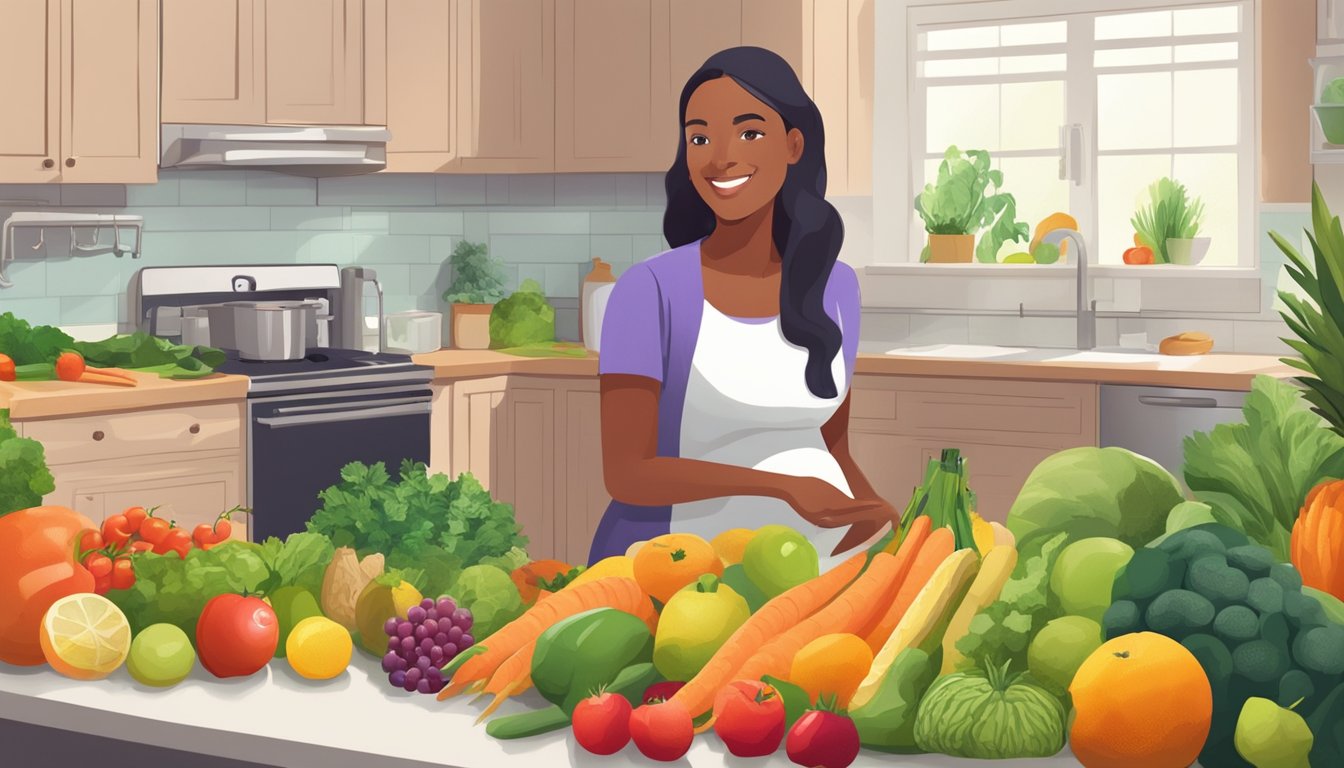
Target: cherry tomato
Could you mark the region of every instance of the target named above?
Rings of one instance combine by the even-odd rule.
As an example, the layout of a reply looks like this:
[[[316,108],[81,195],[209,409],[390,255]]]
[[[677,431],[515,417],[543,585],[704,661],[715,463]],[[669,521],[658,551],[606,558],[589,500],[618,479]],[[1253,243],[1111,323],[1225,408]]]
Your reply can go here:
[[[141,539],[155,546],[157,552],[157,546],[168,534],[172,524],[166,519],[155,517],[147,517],[140,526],[139,533]]]
[[[111,588],[111,574],[100,578],[96,578],[94,584],[94,593],[99,595],[106,594]]]
[[[135,506],[126,509],[121,514],[125,517],[128,524],[128,529],[133,533],[138,533],[149,514],[145,507]]]
[[[149,542],[141,540],[130,542],[129,552],[133,554],[139,553],[152,552],[154,545]]]
[[[694,736],[692,718],[680,703],[669,701],[655,704],[647,704],[633,710],[630,719],[630,734],[639,751],[650,759],[669,762],[677,760],[686,754],[690,747]]]
[[[135,576],[132,562],[129,557],[119,557],[112,563],[111,586],[112,589],[128,589],[135,584]]]
[[[101,552],[90,552],[80,562],[93,576],[94,579],[100,579],[106,576],[112,576],[112,559]]]
[[[166,554],[170,552],[176,552],[184,561],[191,548],[190,534],[184,528],[172,528],[162,541],[156,544],[153,551],[158,554]]]
[[[105,541],[117,547],[122,547],[129,541],[133,533],[129,528],[129,523],[124,515],[118,514],[105,519],[102,526],[102,536]]]
[[[76,542],[77,555],[82,563],[83,556],[89,552],[103,549],[106,545],[104,537],[98,530],[90,528],[79,532],[76,537]]]
[[[202,665],[216,677],[248,676],[258,671],[274,656],[278,644],[279,627],[276,615],[270,605],[256,597],[245,597],[235,594],[221,594],[207,602],[197,622],[196,633],[198,655]]]
[[[829,711],[813,710],[805,713],[794,725],[787,735],[786,748],[789,759],[796,764],[816,768],[847,768],[857,756],[860,748],[860,742],[856,727],[849,717]]]
[[[777,750],[784,738],[786,726],[786,714],[782,698],[773,687],[760,681],[739,680],[720,690],[714,705],[715,720],[714,729],[732,754],[739,757],[758,757],[772,754]]]
[[[572,714],[572,725],[575,738],[579,745],[589,752],[600,755],[611,755],[623,749],[630,740],[630,718],[632,710],[630,702],[624,696],[604,692],[579,701]]]

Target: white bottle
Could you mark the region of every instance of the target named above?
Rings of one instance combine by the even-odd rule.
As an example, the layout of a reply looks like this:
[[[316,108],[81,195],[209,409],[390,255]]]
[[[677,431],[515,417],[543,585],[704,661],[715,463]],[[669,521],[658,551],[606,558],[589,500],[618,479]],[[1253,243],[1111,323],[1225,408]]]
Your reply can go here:
[[[606,304],[606,297],[614,286],[615,279],[610,265],[599,258],[593,258],[593,268],[584,279],[580,295],[580,335],[585,347],[590,350],[597,351],[599,346],[602,317]]]

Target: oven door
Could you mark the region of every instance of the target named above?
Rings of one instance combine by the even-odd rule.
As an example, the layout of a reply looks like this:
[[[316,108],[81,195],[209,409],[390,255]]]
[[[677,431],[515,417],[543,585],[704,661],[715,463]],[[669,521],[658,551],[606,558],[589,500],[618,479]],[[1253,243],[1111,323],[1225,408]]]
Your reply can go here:
[[[271,536],[282,537],[305,530],[305,525],[321,504],[317,493],[340,482],[340,470],[350,462],[383,463],[394,479],[403,460],[429,462],[432,391],[427,388],[408,388],[270,398],[249,401],[250,431],[248,496],[252,511],[250,534],[255,542]]]

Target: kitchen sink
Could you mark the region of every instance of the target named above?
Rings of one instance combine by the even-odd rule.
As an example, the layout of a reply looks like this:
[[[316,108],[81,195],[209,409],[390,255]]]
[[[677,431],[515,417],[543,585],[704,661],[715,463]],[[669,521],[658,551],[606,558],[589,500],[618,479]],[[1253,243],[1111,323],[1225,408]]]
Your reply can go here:
[[[1198,365],[1198,357],[1190,356],[1177,357],[1157,354],[1148,349],[1117,347],[1101,347],[1087,350],[996,346],[990,345],[942,344],[889,349],[884,354],[897,357],[908,357],[965,360],[982,360],[990,362],[1029,362],[1153,366],[1163,370],[1180,370]]]

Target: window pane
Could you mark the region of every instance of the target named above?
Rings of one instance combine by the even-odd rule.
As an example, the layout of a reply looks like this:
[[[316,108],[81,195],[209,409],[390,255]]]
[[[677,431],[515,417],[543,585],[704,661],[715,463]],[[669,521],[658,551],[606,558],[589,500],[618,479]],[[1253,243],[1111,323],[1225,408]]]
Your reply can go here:
[[[1095,40],[1127,39],[1149,37],[1164,37],[1172,35],[1172,11],[1167,11],[1150,12],[1100,16],[1094,20]]]
[[[1172,57],[1172,50],[1170,46],[1108,49],[1094,51],[1094,63],[1097,68],[1110,67],[1167,64],[1171,63]]]
[[[1171,158],[1169,154],[1133,156],[1103,156],[1098,158],[1098,246],[1100,250],[1095,260],[1103,264],[1121,264],[1123,251],[1134,246],[1131,219],[1140,204],[1148,204],[1148,186],[1158,179],[1171,174]]]
[[[997,47],[999,43],[999,27],[995,26],[982,27],[960,28],[927,31],[923,37],[923,50],[934,51]]]
[[[1180,71],[1175,73],[1174,122],[1175,146],[1219,146],[1236,144],[1238,134],[1238,105],[1237,70],[1232,69]]]
[[[1061,80],[1048,82],[1009,83],[1001,85],[1001,112],[1000,145],[997,149],[1012,150],[1049,149],[1059,147],[1058,128],[1064,121],[1064,84]]]
[[[1239,235],[1238,230],[1239,214],[1237,155],[1229,154],[1176,155],[1173,161],[1174,178],[1185,185],[1191,197],[1199,197],[1204,205],[1204,215],[1198,236],[1211,237],[1210,247],[1201,265],[1216,266],[1234,266],[1238,265]]]
[[[1238,57],[1238,44],[1234,41],[1224,43],[1214,43],[1176,46],[1175,53],[1175,62],[1182,63],[1234,60]]]
[[[1058,54],[1019,56],[1006,56],[1001,59],[1001,73],[1006,74],[1022,74],[1048,72],[1061,72],[1065,70],[1067,65],[1067,55],[1062,53]]]
[[[1174,22],[1175,34],[1179,36],[1235,33],[1239,31],[1241,9],[1236,6],[1224,6],[1220,7],[1180,10],[1174,11]]]
[[[1018,221],[1026,222],[1034,233],[1037,223],[1053,212],[1069,212],[1069,182],[1058,179],[1058,167],[1059,161],[1057,157],[1031,157],[1027,158],[1002,158],[998,164],[1004,175],[1004,191],[1012,194],[1017,205]],[[1029,243],[1018,242],[1005,245],[1000,252],[1000,261],[1003,255],[1027,250]]]
[[[999,60],[996,56],[986,58],[929,60],[920,62],[919,67],[922,76],[930,78],[941,77],[976,76],[998,74]]]
[[[942,154],[950,144],[954,144],[963,149],[999,150],[999,86],[994,84],[987,85],[931,86],[927,88],[926,151]]]
[[[1172,73],[1168,72],[1098,75],[1097,82],[1098,147],[1102,150],[1170,147],[1172,135]]]
[[[1026,45],[1039,45],[1065,43],[1067,39],[1067,22],[1062,21],[1006,25],[1001,29],[1001,45],[1005,46]]]

